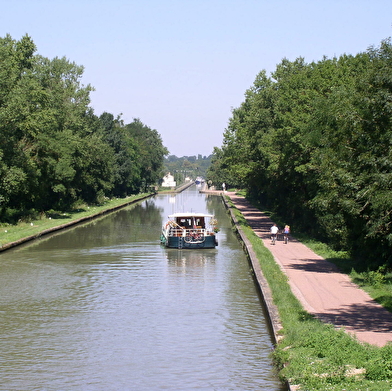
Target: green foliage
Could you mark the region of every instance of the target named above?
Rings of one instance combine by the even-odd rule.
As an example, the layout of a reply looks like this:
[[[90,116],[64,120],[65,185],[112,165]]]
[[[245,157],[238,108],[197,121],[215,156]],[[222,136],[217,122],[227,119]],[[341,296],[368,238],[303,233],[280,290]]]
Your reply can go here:
[[[384,347],[371,357],[367,366],[366,377],[370,380],[376,380],[374,381],[392,379],[392,343]]]
[[[164,168],[166,172],[170,172],[174,177],[174,180],[178,183],[183,183],[186,177],[188,176],[194,180],[199,176],[205,178],[206,178],[207,172],[211,164],[212,155],[208,156],[203,156],[199,154],[198,156],[188,156],[178,157],[174,155],[171,155],[166,158],[164,162]]]
[[[392,272],[385,265],[380,267],[376,270],[372,270],[368,269],[364,271],[357,270],[353,267],[350,274],[351,279],[369,294],[373,299],[379,303],[385,308],[392,312]]]
[[[0,41],[0,217],[9,220],[8,210],[26,211],[31,210],[66,209],[79,202],[99,202],[107,196],[133,194],[145,189],[162,177],[162,167],[164,156],[168,153],[158,133],[137,120],[127,126],[120,120],[107,113],[98,118],[90,107],[90,93],[94,89],[89,85],[85,86],[80,83],[84,68],[63,58],[50,59],[34,54],[36,47],[27,35],[17,42],[8,35]]]
[[[364,279],[364,283],[369,285],[378,286],[385,284],[386,280],[386,276],[379,270],[375,271],[369,270],[368,271],[363,273]]]
[[[154,129],[152,129],[145,125],[138,119],[134,119],[133,122],[125,126],[126,131],[130,133],[128,134],[134,139],[137,146],[137,156],[141,163],[140,168],[141,187],[145,192],[151,184],[157,184],[164,175],[163,163],[164,157],[169,153],[166,147],[163,146],[161,138],[158,132]]]
[[[391,79],[392,61],[392,46],[390,40],[385,40],[380,46],[354,56],[347,55],[308,64],[301,57],[292,62],[284,58],[269,78],[263,71],[258,74],[253,85],[246,91],[244,103],[234,110],[225,133],[222,147],[215,149],[208,177],[235,187],[243,187],[254,201],[277,213],[292,226],[328,242],[333,249],[346,251],[372,270],[383,264],[392,264],[392,135],[392,83]]]

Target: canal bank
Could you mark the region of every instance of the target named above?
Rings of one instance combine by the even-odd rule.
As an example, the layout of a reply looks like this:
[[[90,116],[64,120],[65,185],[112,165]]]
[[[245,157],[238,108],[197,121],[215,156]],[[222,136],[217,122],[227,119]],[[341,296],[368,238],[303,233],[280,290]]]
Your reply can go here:
[[[267,309],[270,323],[277,344],[274,354],[281,376],[289,382],[288,386],[290,390],[307,389],[311,384],[311,389],[318,390],[364,389],[378,391],[391,391],[391,379],[390,372],[384,370],[384,356],[389,358],[392,338],[392,314],[376,302],[365,292],[352,282],[348,276],[339,272],[335,265],[320,257],[294,238],[286,245],[280,239],[273,246],[270,237],[270,228],[273,223],[270,218],[253,206],[244,198],[228,191],[225,203],[231,215],[237,216],[233,221],[249,255],[260,290]],[[279,314],[274,302],[279,306]],[[255,256],[253,248],[257,248]],[[259,271],[260,265],[264,273]]]
[[[328,324],[332,324],[337,328],[343,329],[348,333],[355,336],[359,341],[378,346],[383,346],[392,341],[392,314],[375,301],[364,291],[351,281],[349,276],[339,272],[336,266],[316,254],[293,237],[287,246],[281,241],[276,242],[276,245],[271,245],[270,236],[270,228],[273,223],[270,218],[254,207],[243,197],[228,192],[230,199],[246,220],[257,236],[262,239],[264,245],[273,255],[277,263],[287,276],[292,291],[301,303],[306,311]],[[279,321],[275,327],[279,331]]]
[[[101,216],[108,214],[124,207],[143,200],[154,195],[156,193],[146,193],[139,196],[133,196],[125,198],[123,202],[118,203],[114,206],[109,206],[111,205],[101,207],[98,212],[94,212],[94,208],[91,208],[92,213],[79,218],[71,218],[65,223],[61,224],[53,223],[52,227],[45,229],[41,229],[37,226],[38,224],[31,223],[31,228],[38,232],[24,236],[19,239],[11,241],[8,241],[6,235],[9,233],[10,229],[4,228],[2,234],[0,237],[0,252],[1,252],[52,233],[89,221]],[[51,221],[56,222],[56,218]],[[34,229],[34,224],[37,229]]]
[[[168,194],[173,193],[178,194],[192,186],[196,184],[192,181],[190,181],[179,185],[179,186],[168,189],[163,190],[163,188],[162,187],[160,191],[159,189],[159,194]]]
[[[267,311],[268,319],[273,339],[275,344],[279,341],[279,332],[282,328],[282,327],[277,306],[274,304],[270,287],[260,267],[260,261],[257,257],[249,240],[243,231],[236,216],[235,215],[231,206],[223,196],[224,203],[229,212],[234,225],[243,245],[243,247],[248,257],[252,267],[262,301]]]
[[[247,255],[253,271],[256,285],[258,289],[260,297],[266,310],[266,318],[269,325],[272,338],[275,345],[275,347],[282,335],[279,335],[279,331],[282,329],[282,325],[277,306],[274,304],[272,292],[267,280],[262,271],[260,265],[260,261],[255,252],[252,245],[247,236],[242,229],[240,224],[234,212],[232,207],[225,196],[225,195],[230,198],[236,194],[234,193],[222,193],[222,198],[225,206],[229,212],[233,223],[243,245],[244,250]],[[287,381],[285,383],[288,391],[294,391],[298,389]]]

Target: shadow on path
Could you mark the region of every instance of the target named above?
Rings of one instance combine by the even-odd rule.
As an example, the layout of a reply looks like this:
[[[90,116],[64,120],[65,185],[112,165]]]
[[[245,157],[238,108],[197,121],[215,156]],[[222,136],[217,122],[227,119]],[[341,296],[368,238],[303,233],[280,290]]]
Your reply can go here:
[[[346,274],[340,273],[336,265],[322,258],[294,238],[286,246],[282,241],[278,241],[275,245],[271,245],[270,236],[270,228],[273,222],[270,218],[251,205],[245,198],[234,194],[229,194],[234,205],[242,214],[251,228],[263,240],[264,244],[271,252],[283,271],[287,276],[293,292],[307,311],[321,320],[339,327],[343,327],[347,331],[354,334],[361,341],[380,346],[392,341],[392,314],[376,302],[364,291],[354,284]]]

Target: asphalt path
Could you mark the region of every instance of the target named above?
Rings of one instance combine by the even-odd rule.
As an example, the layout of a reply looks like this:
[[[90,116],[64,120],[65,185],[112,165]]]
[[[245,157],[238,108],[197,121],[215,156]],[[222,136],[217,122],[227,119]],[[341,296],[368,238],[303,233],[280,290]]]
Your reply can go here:
[[[392,342],[392,314],[372,299],[369,295],[350,280],[349,276],[339,272],[336,266],[316,254],[300,242],[291,237],[289,243],[285,244],[283,240],[279,240],[273,245],[270,238],[270,228],[273,223],[268,217],[250,204],[245,198],[232,193],[226,192],[235,206],[242,214],[257,235],[263,240],[264,244],[271,252],[283,271],[287,275],[292,291],[302,304],[305,310],[314,315],[321,320],[334,325],[338,328],[344,328],[346,332],[355,335],[359,341],[383,347],[388,342]]]

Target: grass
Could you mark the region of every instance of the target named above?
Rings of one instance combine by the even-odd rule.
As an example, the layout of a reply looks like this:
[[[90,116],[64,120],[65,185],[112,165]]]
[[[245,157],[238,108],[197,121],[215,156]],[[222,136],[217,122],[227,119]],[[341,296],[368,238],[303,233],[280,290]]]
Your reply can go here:
[[[385,273],[384,271],[379,269],[375,271],[368,271],[360,273],[357,272],[353,269],[350,274],[352,281],[359,285],[363,289],[376,301],[392,313],[392,273],[390,272]]]
[[[34,219],[26,219],[26,221],[21,221],[14,225],[2,223],[0,223],[0,247],[3,247],[10,243],[15,242],[28,237],[38,235],[44,231],[56,227],[82,219],[92,217],[103,213],[107,211],[138,200],[148,196],[148,193],[135,195],[124,198],[118,198],[108,199],[100,205],[89,205],[80,206],[76,209],[67,212],[57,211],[51,211],[41,215],[40,218]]]
[[[337,391],[347,390],[390,391],[392,387],[392,343],[381,348],[359,342],[342,330],[335,329],[332,325],[325,324],[306,312],[292,292],[288,283],[287,278],[275,261],[271,253],[248,225],[240,212],[231,204],[232,209],[243,231],[250,241],[259,260],[263,272],[271,289],[274,302],[278,309],[282,324],[281,337],[272,354],[275,363],[282,381],[288,381],[292,385],[298,385],[300,390],[330,390]],[[329,251],[329,255],[338,256]]]

